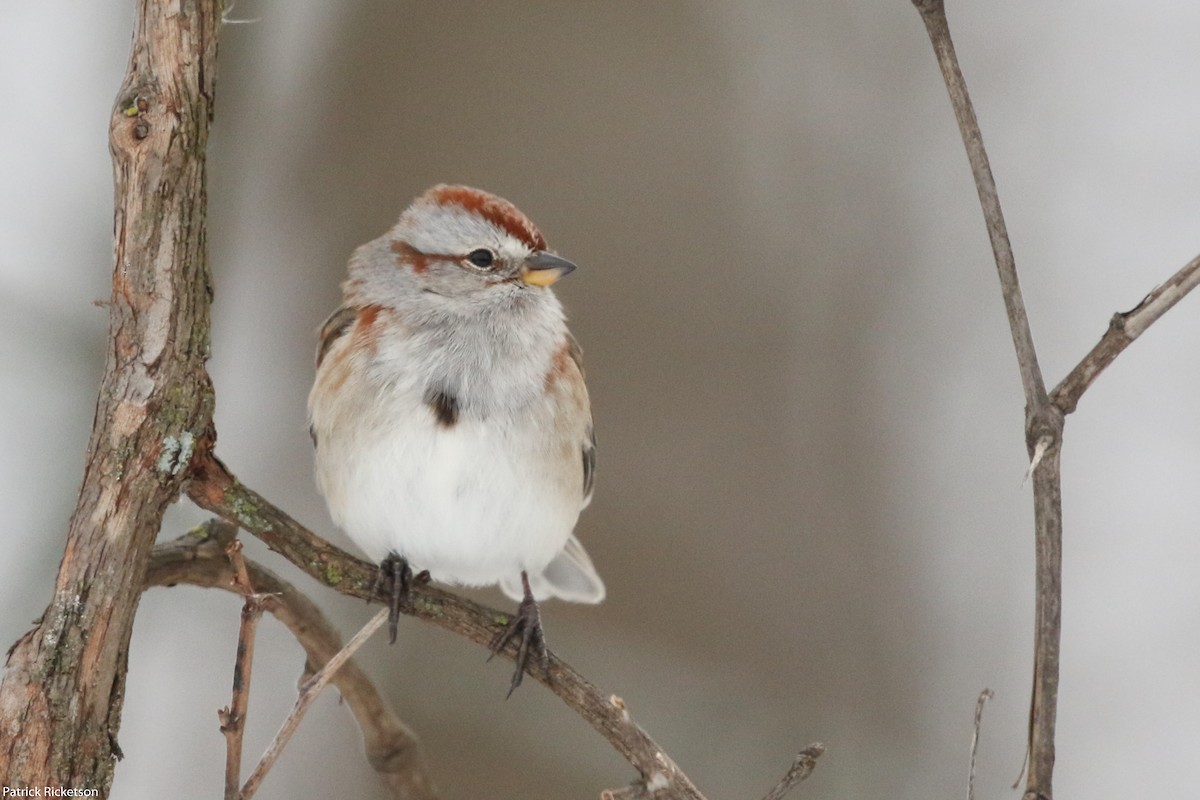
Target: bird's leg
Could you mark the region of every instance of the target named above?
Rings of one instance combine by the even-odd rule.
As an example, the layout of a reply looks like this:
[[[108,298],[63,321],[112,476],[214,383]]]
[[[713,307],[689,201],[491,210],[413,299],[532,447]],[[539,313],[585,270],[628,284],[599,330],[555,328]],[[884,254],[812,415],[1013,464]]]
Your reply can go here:
[[[372,593],[377,597],[385,586],[390,586],[389,609],[389,642],[395,644],[401,605],[407,601],[414,578],[412,570],[407,560],[393,551],[380,563]],[[427,571],[421,574],[427,576]]]
[[[531,590],[527,574],[523,570],[521,574],[524,594],[516,615],[512,617],[507,627],[493,638],[490,647],[493,656],[502,650],[512,639],[518,639],[518,647],[515,659],[516,667],[506,699],[521,684],[532,651],[536,649],[544,671],[549,672],[549,655],[540,619],[540,610]]]

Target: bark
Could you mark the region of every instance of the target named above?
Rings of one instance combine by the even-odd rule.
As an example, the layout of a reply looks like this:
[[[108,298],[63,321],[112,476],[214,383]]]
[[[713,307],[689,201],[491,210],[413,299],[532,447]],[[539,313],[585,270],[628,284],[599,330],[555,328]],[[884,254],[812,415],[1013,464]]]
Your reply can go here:
[[[205,148],[212,111],[219,4],[216,0],[140,1],[129,66],[112,114],[110,140],[115,182],[114,261],[108,351],[78,500],[69,527],[53,597],[41,619],[10,651],[0,693],[0,785],[14,788],[47,786],[93,788],[107,796],[113,774],[130,636],[145,574],[164,509],[178,497],[194,447],[210,431],[213,395],[204,364],[209,351],[210,274],[206,258],[205,197]]]

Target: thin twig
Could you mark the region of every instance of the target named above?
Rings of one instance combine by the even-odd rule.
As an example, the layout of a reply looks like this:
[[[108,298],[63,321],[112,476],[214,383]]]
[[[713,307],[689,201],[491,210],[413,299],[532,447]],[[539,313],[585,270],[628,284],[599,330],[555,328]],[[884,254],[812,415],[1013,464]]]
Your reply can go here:
[[[304,682],[293,709],[242,788],[240,800],[250,800],[292,736],[309,707],[344,662],[351,657],[387,619],[389,614],[388,608],[379,612],[332,658],[315,674]]]
[[[234,572],[233,588],[245,597],[242,611],[234,669],[231,705],[218,711],[220,728],[226,739],[225,800],[238,800],[241,781],[241,766],[244,734],[251,680],[256,629],[263,610],[260,597],[255,594],[242,553],[241,541],[234,540],[225,548]]]
[[[1046,403],[1046,392],[1020,287],[1014,258],[995,183],[971,100],[957,60],[942,0],[913,0],[925,25],[947,88],[969,160],[993,252],[1018,362],[1027,410],[1031,411]]]
[[[825,752],[825,746],[820,743],[813,743],[799,753],[796,757],[792,765],[782,779],[764,796],[764,800],[781,800],[786,795],[797,785],[808,777],[815,770],[816,760]]]
[[[1107,331],[1093,348],[1051,393],[1051,401],[1066,415],[1074,411],[1082,395],[1109,364],[1149,327],[1200,283],[1200,256],[1196,256],[1167,281],[1154,289],[1133,310],[1113,315]]]
[[[994,694],[990,689],[985,688],[978,697],[975,710],[970,752],[970,762],[968,782],[967,800],[974,800],[975,794],[974,790],[975,784],[977,752],[981,729],[983,709],[987,702],[993,698]]]
[[[225,552],[233,569],[233,582],[234,589],[244,596],[252,596],[254,590],[242,552],[244,547],[239,540],[235,539],[226,544]]]
[[[332,680],[357,722],[363,734],[367,759],[387,786],[393,800],[436,800],[437,795],[416,736],[397,716],[363,671],[351,660],[343,665]],[[155,545],[145,586],[166,586],[181,584],[235,591],[233,568],[223,550],[236,534],[237,527],[223,520],[214,519],[175,540]],[[243,559],[250,581],[259,590],[264,608],[286,626],[307,653],[306,675],[314,673],[342,648],[341,638],[319,609],[303,594],[269,570],[250,559]]]
[[[1031,459],[1035,517],[1035,645],[1029,728],[1030,765],[1026,796],[1050,799],[1055,751],[1055,735],[1061,632],[1061,550],[1062,522],[1060,461],[1064,414],[1047,395],[1019,285],[1016,266],[980,130],[954,50],[943,0],[913,0],[924,22],[946,85],[969,159],[996,262],[1025,397],[1025,443]]]
[[[1061,446],[1055,445],[1046,451],[1033,473],[1035,537],[1035,643],[1029,731],[1029,770],[1027,775],[1026,796],[1048,800],[1052,797],[1052,780],[1055,757],[1055,738],[1060,665],[1062,590],[1062,533]],[[1054,406],[1049,406],[1051,420],[1056,417],[1058,429],[1054,436],[1061,437],[1062,413]]]

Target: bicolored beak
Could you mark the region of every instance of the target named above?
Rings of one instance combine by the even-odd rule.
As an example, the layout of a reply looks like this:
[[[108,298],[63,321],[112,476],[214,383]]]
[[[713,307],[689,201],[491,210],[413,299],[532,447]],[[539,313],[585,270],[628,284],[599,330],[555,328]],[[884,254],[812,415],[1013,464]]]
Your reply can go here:
[[[543,251],[536,251],[525,260],[520,269],[519,276],[521,281],[532,286],[548,287],[577,268],[575,264],[556,255]]]

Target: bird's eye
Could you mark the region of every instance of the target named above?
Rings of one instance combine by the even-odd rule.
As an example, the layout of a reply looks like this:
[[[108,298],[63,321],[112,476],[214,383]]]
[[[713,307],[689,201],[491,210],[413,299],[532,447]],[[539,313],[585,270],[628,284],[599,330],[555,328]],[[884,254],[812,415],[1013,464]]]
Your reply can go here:
[[[495,259],[493,252],[485,248],[481,248],[470,253],[467,258],[475,267],[486,268],[492,266]]]

